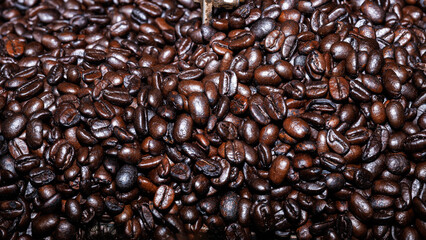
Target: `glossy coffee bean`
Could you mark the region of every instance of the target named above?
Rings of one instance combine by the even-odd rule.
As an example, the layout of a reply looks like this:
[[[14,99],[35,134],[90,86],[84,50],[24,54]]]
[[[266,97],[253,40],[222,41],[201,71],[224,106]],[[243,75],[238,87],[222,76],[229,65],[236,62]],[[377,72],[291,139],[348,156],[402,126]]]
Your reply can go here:
[[[4,120],[1,125],[2,131],[2,135],[7,139],[12,139],[18,136],[24,131],[27,120],[27,118],[22,114],[13,114],[13,115]]]
[[[404,116],[403,114],[404,110],[402,106],[399,102],[394,101],[390,101],[386,107],[386,115],[389,121],[389,123],[392,127],[393,128],[397,129],[401,128],[404,123]]]
[[[54,214],[48,214],[44,215],[40,215],[35,218],[33,222],[32,229],[34,235],[37,236],[43,237],[50,235],[55,229],[59,223],[59,219],[58,215]]]
[[[258,40],[263,38],[275,28],[275,24],[276,24],[274,20],[270,18],[264,18],[255,22],[252,26],[250,30],[255,36]]]
[[[164,210],[170,207],[174,202],[175,193],[173,189],[168,186],[164,185],[161,185],[157,190],[154,197],[154,206],[161,210]]]
[[[224,219],[224,220],[229,221],[235,221],[237,218],[237,212],[238,208],[233,207],[238,206],[239,200],[239,198],[237,194],[233,192],[229,192],[223,196],[220,202],[220,212]]]
[[[281,81],[281,79],[277,72],[275,70],[274,66],[270,65],[266,66],[263,66],[259,67],[255,70],[254,75],[255,82],[259,85],[278,85]]]
[[[281,184],[283,182],[287,175],[290,168],[290,162],[288,158],[284,156],[278,156],[274,161],[273,159],[271,166],[269,170],[269,177],[271,181],[272,182],[277,185]]]
[[[354,215],[361,220],[367,220],[372,218],[373,214],[373,210],[371,205],[368,200],[358,193],[353,193],[350,199],[349,206]]]
[[[296,138],[304,138],[310,131],[308,124],[303,120],[301,118],[295,117],[289,117],[284,120],[283,125],[284,128],[289,135]]]
[[[135,185],[137,178],[137,170],[135,166],[129,165],[123,165],[118,171],[116,177],[116,184],[119,189],[123,191],[127,191],[131,189]]]
[[[194,93],[189,96],[188,100],[191,116],[195,123],[201,125],[205,125],[207,122],[208,118],[210,114],[210,110],[207,97],[202,93]]]

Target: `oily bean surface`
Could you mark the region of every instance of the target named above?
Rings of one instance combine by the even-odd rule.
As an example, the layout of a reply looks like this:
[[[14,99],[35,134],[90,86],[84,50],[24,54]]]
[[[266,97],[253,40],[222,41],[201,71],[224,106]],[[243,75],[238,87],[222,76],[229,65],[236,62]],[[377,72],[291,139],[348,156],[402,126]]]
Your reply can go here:
[[[217,240],[298,239],[426,239],[426,4],[425,0],[357,1],[315,0],[244,0],[232,5],[214,1],[210,21],[203,23],[202,4],[194,0],[79,0],[1,0],[0,8],[0,239],[135,239]]]

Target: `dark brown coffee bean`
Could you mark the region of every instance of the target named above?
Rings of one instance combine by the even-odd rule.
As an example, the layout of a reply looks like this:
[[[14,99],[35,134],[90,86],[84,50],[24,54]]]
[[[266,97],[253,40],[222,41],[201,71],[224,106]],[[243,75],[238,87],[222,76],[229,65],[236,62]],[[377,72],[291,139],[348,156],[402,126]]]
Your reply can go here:
[[[345,168],[346,162],[344,158],[337,154],[329,152],[322,154],[320,158],[320,162],[322,166],[330,171],[337,172],[342,172]]]
[[[220,212],[225,221],[231,221],[231,222],[236,220],[238,212],[236,211],[239,209],[234,206],[238,206],[239,201],[239,197],[236,193],[232,192],[228,192],[221,198],[220,205]]]
[[[12,57],[17,58],[21,56],[24,52],[26,46],[25,45],[25,40],[21,38],[15,38],[13,39],[7,39],[5,42],[5,49],[8,54]]]
[[[148,123],[148,131],[150,135],[151,136],[155,139],[159,139],[163,137],[166,133],[167,129],[167,121],[157,115],[156,115],[152,117]]]
[[[161,185],[157,190],[154,197],[154,206],[161,210],[164,210],[170,207],[174,202],[175,193],[173,189],[168,186],[164,185]]]
[[[202,93],[192,93],[188,98],[188,103],[191,116],[195,123],[200,125],[204,125],[208,122],[207,121],[210,114],[210,108],[209,106],[207,97]]]
[[[348,98],[350,89],[349,88],[349,84],[345,78],[341,77],[331,77],[329,81],[329,88],[330,94],[334,100],[339,101],[344,100]]]
[[[392,101],[388,103],[386,107],[386,115],[390,125],[392,126],[392,128],[398,129],[402,127],[404,123],[404,113],[403,115],[404,110],[401,104],[397,101]]]
[[[187,114],[182,114],[178,116],[173,129],[173,137],[177,142],[182,143],[189,140],[192,136],[193,126],[193,121],[191,117]]]
[[[266,110],[266,111],[271,118],[275,120],[281,120],[286,116],[287,112],[287,107],[284,99],[281,94],[277,93],[272,93],[264,98],[264,102]]]
[[[108,120],[112,119],[115,115],[114,106],[113,108],[112,104],[107,101],[103,100],[99,100],[99,101],[94,102],[94,107],[95,111],[99,118],[104,119],[108,119]]]
[[[74,160],[75,156],[75,150],[73,146],[69,143],[63,140],[59,140],[54,143],[51,148],[49,152],[49,157],[48,161],[49,161],[57,168],[61,170],[64,170],[70,167]]]
[[[136,182],[137,178],[137,168],[131,165],[123,165],[117,173],[116,178],[116,184],[119,189],[123,191],[127,191],[131,189],[132,189]]]
[[[7,139],[12,139],[20,135],[24,130],[27,122],[27,118],[22,114],[13,114],[3,121],[2,122],[1,127],[3,136]]]
[[[8,149],[10,154],[13,158],[17,159],[22,156],[25,155],[29,154],[29,150],[28,146],[25,141],[19,138],[12,139],[14,140],[9,141],[9,144]]]
[[[64,75],[64,69],[62,65],[60,64],[56,64],[58,65],[53,66],[50,70],[47,76],[46,77],[47,82],[51,85],[55,85],[59,84],[62,80]]]
[[[183,182],[188,181],[191,176],[191,171],[187,164],[181,163],[177,163],[171,168],[170,173],[171,177],[172,177],[177,180]]]
[[[285,80],[291,80],[293,76],[293,65],[292,65],[288,62],[283,60],[279,60],[274,63],[275,70],[278,75]]]
[[[308,124],[303,120],[301,118],[295,117],[289,117],[285,119],[283,123],[283,126],[286,131],[290,136],[300,139],[300,138],[304,138],[310,131]]]
[[[226,159],[232,163],[237,164],[241,164],[245,159],[245,154],[244,143],[238,140],[233,140],[235,141],[230,141],[226,142],[225,149]]]
[[[81,116],[79,112],[72,104],[68,103],[64,103],[60,105],[59,109],[56,110],[54,117],[58,125],[66,127],[71,127],[77,125],[80,120],[81,120]]]
[[[422,132],[412,135],[406,138],[405,141],[404,146],[410,151],[418,151],[424,149],[424,148],[426,145],[426,135],[423,130]]]
[[[253,34],[252,32],[242,32],[240,33],[232,39],[229,45],[229,49],[234,50],[234,51],[237,50],[245,49],[249,47],[253,46],[253,45],[255,41],[255,34],[257,33]]]
[[[15,169],[20,172],[25,173],[27,173],[31,171],[32,169],[37,168],[40,164],[40,159],[37,157],[33,155],[22,155],[15,160]]]
[[[366,16],[366,17],[374,23],[376,24],[380,24],[383,23],[385,15],[385,13],[382,8],[375,3],[371,1],[365,1],[361,6],[361,10]]]
[[[386,156],[387,162],[386,160],[386,165],[389,171],[394,174],[398,175],[402,175],[408,173],[409,169],[409,163],[405,155],[400,153],[394,153],[392,154],[387,154]]]
[[[222,174],[222,169],[220,165],[217,161],[213,160],[198,160],[197,162],[196,160],[195,166],[198,170],[208,177],[217,177]]]
[[[346,59],[353,50],[352,46],[349,43],[345,42],[337,42],[333,44],[330,49],[331,54],[335,59],[340,60]]]
[[[271,52],[275,52],[279,51],[283,44],[285,39],[284,33],[278,30],[274,30],[267,35],[265,39],[265,47],[267,51]]]
[[[126,144],[124,144],[122,148],[119,150],[117,155],[119,159],[123,161],[132,165],[137,164],[141,159],[141,150],[139,146],[140,145],[128,143]]]
[[[267,125],[270,121],[270,118],[267,112],[266,106],[262,103],[264,102],[263,97],[259,95],[254,95],[256,96],[252,96],[249,100],[249,111],[252,118],[258,123],[263,125]]]
[[[242,114],[246,112],[248,108],[248,98],[242,95],[238,94],[236,94],[230,104],[230,110],[232,114],[238,115]]]
[[[231,97],[237,92],[237,88],[238,80],[236,75],[233,71],[229,70],[225,71],[220,73],[219,84],[218,88],[219,94],[224,96]]]
[[[384,87],[388,94],[393,98],[399,97],[401,93],[401,90],[402,86],[400,81],[398,77],[394,71],[390,70],[386,70],[383,76],[383,79]]]
[[[266,65],[268,66],[262,66],[257,68],[254,73],[254,77],[256,84],[261,85],[277,85],[281,82],[281,78],[280,77],[275,70],[274,66],[270,65]]]
[[[272,215],[272,211],[271,207],[268,203],[262,202],[253,205],[250,212],[251,212],[252,219],[253,223],[258,231],[262,232],[266,232],[270,231],[273,227]]]
[[[288,158],[284,156],[278,156],[274,161],[273,159],[271,166],[269,170],[269,178],[274,184],[278,185],[282,183],[286,177],[290,168],[290,162]]]
[[[40,237],[44,237],[50,235],[55,229],[59,223],[59,218],[56,214],[50,213],[51,214],[40,215],[36,217],[33,221],[32,230],[33,234]]]
[[[327,136],[327,143],[329,147],[339,154],[345,154],[349,151],[349,147],[350,147],[349,143],[345,136],[344,136],[339,132],[333,129],[332,129],[328,131]]]
[[[275,28],[275,22],[273,19],[269,18],[264,18],[255,22],[252,26],[250,30],[255,36],[257,40],[261,39],[263,38]]]
[[[367,220],[372,218],[373,214],[373,210],[371,205],[368,201],[368,200],[358,193],[353,193],[350,199],[349,206],[350,209],[353,214],[358,218],[363,221]]]
[[[45,185],[50,183],[54,180],[56,176],[54,172],[50,169],[46,167],[40,167],[38,168],[32,169],[29,174],[30,179],[33,184],[40,186]]]

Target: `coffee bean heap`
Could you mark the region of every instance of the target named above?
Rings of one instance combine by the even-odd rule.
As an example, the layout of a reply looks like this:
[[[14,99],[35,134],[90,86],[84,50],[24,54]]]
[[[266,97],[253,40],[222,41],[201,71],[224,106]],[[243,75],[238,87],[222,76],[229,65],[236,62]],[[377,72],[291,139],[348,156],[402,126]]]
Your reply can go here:
[[[411,0],[249,0],[235,9],[214,8],[211,24],[202,26],[200,4],[186,0],[1,0],[0,8],[0,239],[24,240],[29,239],[151,239],[155,240],[238,239],[426,239],[426,2]]]

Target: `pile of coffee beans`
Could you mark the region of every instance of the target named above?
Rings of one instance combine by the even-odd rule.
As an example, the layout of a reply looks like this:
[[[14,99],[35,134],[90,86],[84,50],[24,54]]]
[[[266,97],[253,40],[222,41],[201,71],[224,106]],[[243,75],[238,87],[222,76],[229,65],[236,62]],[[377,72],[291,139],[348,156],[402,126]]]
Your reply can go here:
[[[24,240],[29,239],[141,239],[166,240],[225,239],[229,240],[282,239],[426,239],[426,0],[247,0],[235,9],[215,8],[210,24],[202,24],[200,5],[192,0],[0,0],[0,239]]]

